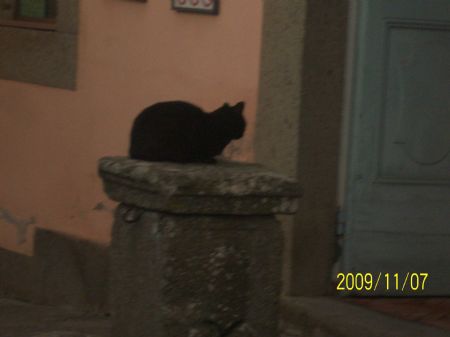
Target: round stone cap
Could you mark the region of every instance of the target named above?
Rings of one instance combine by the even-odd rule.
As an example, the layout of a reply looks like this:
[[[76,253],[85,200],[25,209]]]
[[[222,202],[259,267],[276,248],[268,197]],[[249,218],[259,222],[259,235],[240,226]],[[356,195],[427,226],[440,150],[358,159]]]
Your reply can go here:
[[[297,210],[296,198],[300,197],[301,191],[299,184],[294,180],[273,172],[258,164],[227,161],[221,161],[216,164],[186,164],[163,162],[150,162],[131,159],[127,157],[104,157],[99,160],[99,174],[103,180],[104,190],[112,200],[152,210],[189,214],[291,214]]]

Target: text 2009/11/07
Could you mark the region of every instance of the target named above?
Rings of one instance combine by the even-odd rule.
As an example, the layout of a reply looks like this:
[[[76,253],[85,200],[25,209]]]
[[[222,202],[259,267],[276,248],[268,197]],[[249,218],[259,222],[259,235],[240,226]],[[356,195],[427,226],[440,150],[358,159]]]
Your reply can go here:
[[[389,291],[404,292],[416,292],[425,290],[427,280],[429,276],[429,273],[419,272],[409,272],[405,274],[395,273],[383,273],[381,272],[377,274],[369,273],[337,273],[337,281],[338,279],[336,290],[339,291],[372,291],[383,290],[387,292]]]

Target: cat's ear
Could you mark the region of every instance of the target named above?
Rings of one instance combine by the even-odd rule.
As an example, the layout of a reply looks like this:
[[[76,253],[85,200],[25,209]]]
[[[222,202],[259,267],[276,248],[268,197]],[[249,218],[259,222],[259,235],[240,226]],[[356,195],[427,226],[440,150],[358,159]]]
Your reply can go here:
[[[245,106],[245,102],[242,101],[238,103],[234,106],[233,107],[234,110],[240,113],[242,113]]]

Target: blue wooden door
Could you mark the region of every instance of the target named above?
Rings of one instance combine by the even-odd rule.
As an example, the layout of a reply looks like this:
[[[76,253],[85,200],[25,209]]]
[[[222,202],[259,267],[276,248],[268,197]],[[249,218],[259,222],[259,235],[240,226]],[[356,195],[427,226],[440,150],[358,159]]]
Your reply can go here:
[[[411,294],[411,279],[406,281],[406,289],[396,289],[394,282],[395,273],[402,283],[411,273],[429,273],[424,288],[413,292],[418,295],[441,294],[450,295],[450,0],[359,0],[357,14],[357,34],[354,53],[349,151],[345,205],[346,222],[344,239],[343,268],[346,272],[370,272],[378,277],[382,273],[380,286],[375,293],[380,294],[398,295]],[[391,279],[390,292],[384,290],[387,277]]]

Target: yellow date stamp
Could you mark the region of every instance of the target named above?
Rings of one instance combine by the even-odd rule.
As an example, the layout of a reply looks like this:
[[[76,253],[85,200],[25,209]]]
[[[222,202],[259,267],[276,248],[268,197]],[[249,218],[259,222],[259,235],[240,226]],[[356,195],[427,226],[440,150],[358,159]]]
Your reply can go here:
[[[429,273],[419,272],[408,272],[403,274],[397,273],[381,273],[337,273],[337,283],[336,290],[339,291],[378,291],[383,290],[387,292],[389,291],[404,292],[417,292],[425,290],[427,281],[429,277]]]

